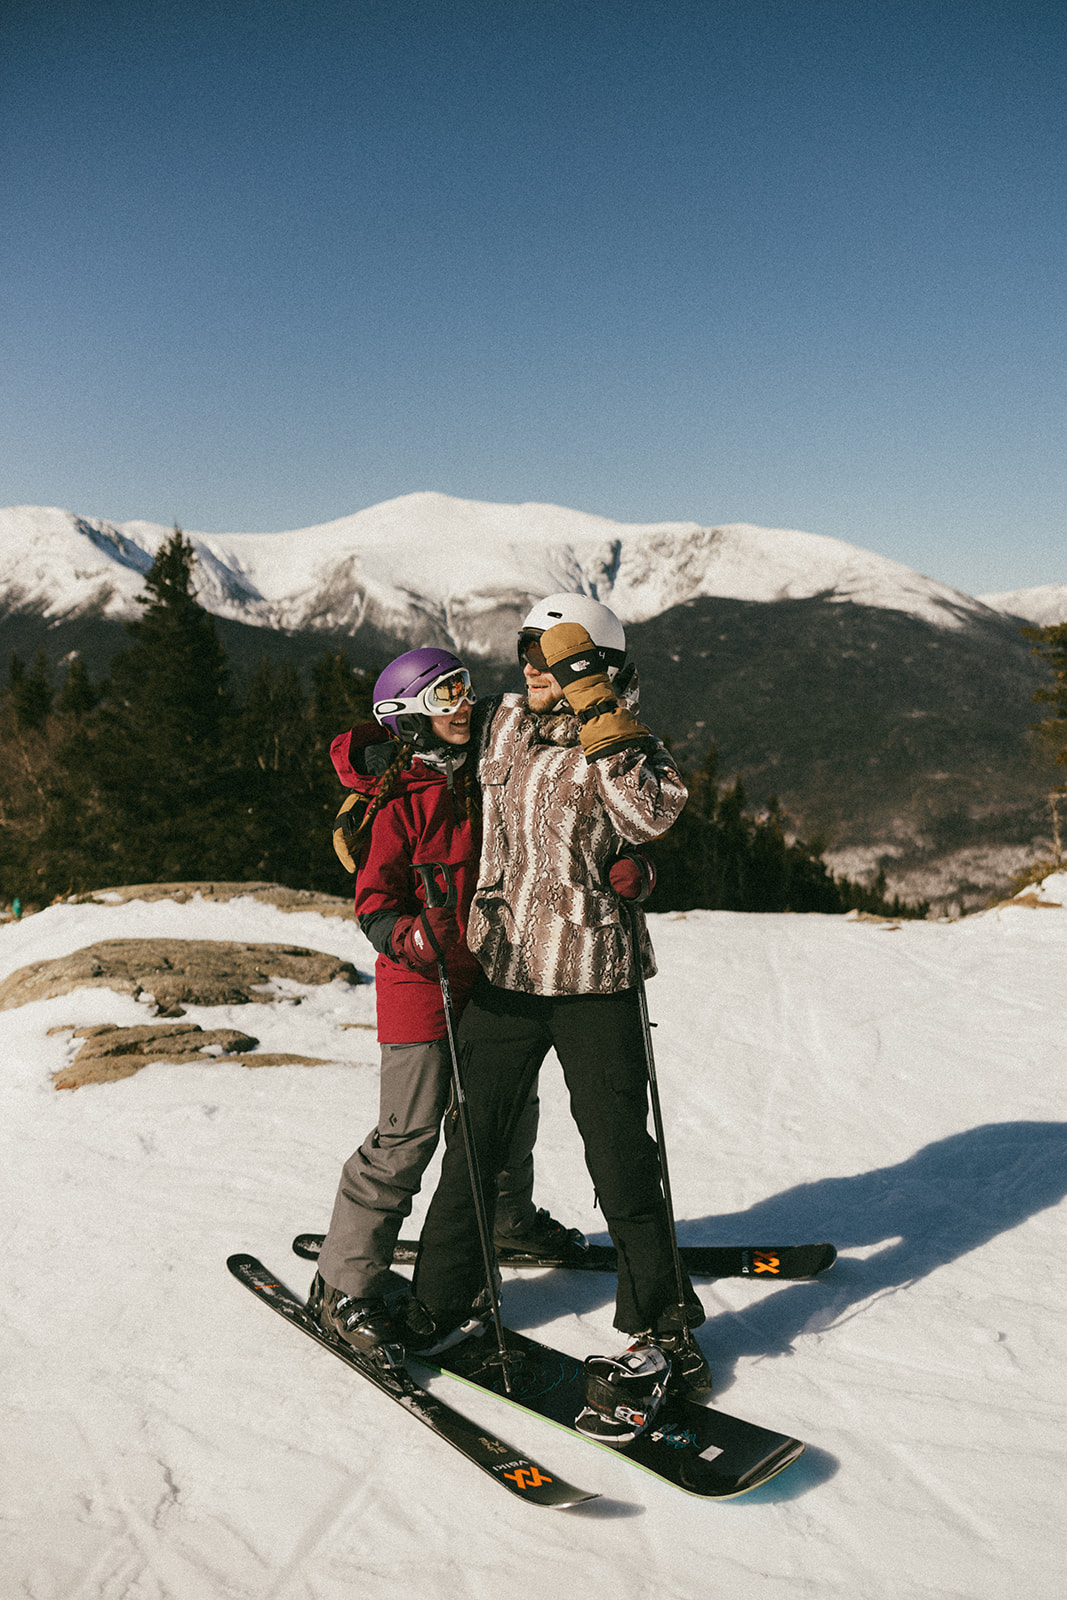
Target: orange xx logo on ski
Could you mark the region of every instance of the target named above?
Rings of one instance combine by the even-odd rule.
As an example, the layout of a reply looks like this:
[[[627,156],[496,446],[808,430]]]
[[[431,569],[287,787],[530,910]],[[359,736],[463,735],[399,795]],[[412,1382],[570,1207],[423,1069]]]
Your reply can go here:
[[[753,1254],[754,1274],[770,1274],[775,1275],[780,1272],[780,1257],[775,1254],[755,1250]]]
[[[511,1470],[505,1472],[503,1476],[513,1480],[518,1488],[522,1489],[539,1487],[553,1482],[552,1478],[542,1472],[533,1464],[525,1466],[518,1466]]]

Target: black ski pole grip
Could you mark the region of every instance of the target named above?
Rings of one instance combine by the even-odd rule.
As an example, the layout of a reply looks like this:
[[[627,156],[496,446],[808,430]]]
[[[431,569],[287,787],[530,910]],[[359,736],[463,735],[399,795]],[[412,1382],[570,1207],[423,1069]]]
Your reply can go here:
[[[414,863],[415,869],[421,878],[426,908],[438,908],[455,909],[458,900],[454,877],[451,867],[445,863]]]

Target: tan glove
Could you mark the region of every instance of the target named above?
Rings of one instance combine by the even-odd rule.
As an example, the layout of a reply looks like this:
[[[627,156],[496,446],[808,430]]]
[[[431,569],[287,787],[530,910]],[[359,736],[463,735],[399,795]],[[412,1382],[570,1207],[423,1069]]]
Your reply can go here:
[[[615,697],[604,658],[584,627],[576,623],[559,623],[544,631],[539,641],[549,671],[556,679],[579,720],[581,745],[588,760],[595,760],[627,749],[644,747],[651,739],[649,732]]]

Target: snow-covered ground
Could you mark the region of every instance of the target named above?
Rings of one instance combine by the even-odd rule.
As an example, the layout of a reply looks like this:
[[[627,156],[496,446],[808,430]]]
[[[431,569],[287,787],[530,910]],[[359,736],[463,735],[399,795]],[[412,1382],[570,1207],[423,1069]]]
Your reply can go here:
[[[1019,904],[949,925],[702,912],[653,919],[661,972],[649,991],[682,1240],[771,1242],[833,1238],[842,1252],[834,1272],[816,1284],[702,1283],[708,1319],[700,1333],[726,1409],[801,1435],[811,1446],[798,1466],[753,1495],[718,1506],[686,1497],[568,1434],[440,1378],[447,1399],[601,1498],[584,1509],[556,1513],[516,1503],[418,1424],[255,1302],[225,1271],[227,1253],[247,1248],[300,1289],[312,1270],[288,1252],[293,1233],[325,1226],[341,1162],[376,1118],[376,1049],[372,1021],[372,988],[288,991],[289,1004],[189,1010],[192,1021],[254,1033],[263,1047],[334,1059],[330,1067],[153,1066],[124,1081],[57,1093],[49,1079],[74,1049],[60,1026],[145,1021],[145,1006],[98,988],[0,1013],[3,1428],[0,1595],[38,1600],[381,1600],[530,1595],[542,1600],[770,1600],[840,1596],[844,1600],[1050,1600],[1063,1592],[1062,1469],[1067,1358],[1062,1200],[1067,1186],[1067,1125],[1061,1119],[1067,972],[1067,874]],[[0,975],[104,938],[162,935],[302,943],[372,964],[354,924],[241,901],[61,906],[0,929]],[[506,1278],[508,1320],[579,1355],[614,1348],[610,1278],[545,1272]],[[604,1238],[553,1062],[543,1073],[538,1199],[567,1221]]]

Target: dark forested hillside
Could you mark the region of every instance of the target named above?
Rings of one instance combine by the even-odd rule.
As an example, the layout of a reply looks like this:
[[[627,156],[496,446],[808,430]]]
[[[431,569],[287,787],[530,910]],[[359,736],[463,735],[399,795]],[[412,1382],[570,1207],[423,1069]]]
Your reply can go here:
[[[690,601],[628,630],[632,653],[641,670],[643,707],[654,729],[668,737],[683,763],[698,768],[714,744],[724,778],[741,777],[752,805],[777,795],[798,829],[835,847],[900,840],[938,851],[988,839],[1003,843],[1028,839],[1042,825],[1051,769],[1026,734],[1035,714],[1032,696],[1044,677],[1016,620],[996,617],[961,628],[940,628],[898,611],[820,598],[762,603],[713,598]],[[408,642],[363,629],[348,639],[317,632],[281,633],[215,617],[234,688],[243,694],[265,657],[276,669],[289,662],[310,695],[313,668],[324,652],[342,649],[352,666],[373,670]],[[28,665],[42,648],[53,668],[77,650],[91,678],[100,679],[129,640],[123,625],[86,616],[49,624],[38,613],[10,611],[0,617],[0,662],[15,650]],[[519,686],[514,662],[474,665],[477,686],[484,691]]]
[[[976,837],[1032,830],[1048,787],[1048,762],[1040,760],[1026,732],[1035,715],[1032,695],[1044,676],[1013,618],[957,630],[939,628],[899,612],[817,598],[761,604],[719,599],[696,600],[628,631],[642,674],[642,704],[655,728],[669,730],[682,760],[696,761],[714,738],[722,773],[740,775],[752,800],[762,802],[775,793],[806,836],[821,834],[837,845],[922,836],[949,846]]]
[[[77,655],[58,673],[40,646],[30,666],[13,651],[0,710],[0,893],[34,906],[73,891],[131,882],[272,879],[297,888],[338,888],[329,834],[340,794],[327,756],[331,737],[369,715],[370,678],[338,650],[324,652],[312,666],[310,694],[294,661],[263,656],[254,674],[236,687],[216,620],[195,599],[191,583],[195,554],[177,529],[148,573],[140,618],[125,625],[125,642],[97,683]],[[687,775],[692,797],[681,820],[654,849],[660,876],[652,909],[702,907],[762,911],[910,910],[831,875],[815,849],[792,837],[776,805],[751,814],[740,783],[719,783],[712,756]]]

